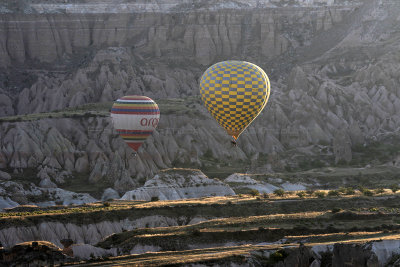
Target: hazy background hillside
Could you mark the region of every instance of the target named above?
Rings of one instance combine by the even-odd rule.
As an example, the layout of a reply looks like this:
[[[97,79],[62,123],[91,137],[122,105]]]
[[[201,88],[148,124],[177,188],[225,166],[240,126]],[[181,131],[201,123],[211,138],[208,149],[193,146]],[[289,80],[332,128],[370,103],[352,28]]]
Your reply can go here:
[[[152,1],[126,0],[115,3],[111,1],[1,1],[0,6],[0,163],[3,199],[26,204],[41,195],[38,188],[62,188],[77,192],[89,192],[98,199],[105,188],[112,187],[121,194],[143,184],[161,169],[172,167],[197,167],[211,177],[224,178],[235,172],[264,173],[287,173],[331,166],[358,167],[400,164],[398,158],[400,115],[400,74],[400,2],[396,0],[364,0],[356,1],[326,0],[194,1]],[[208,114],[199,99],[198,82],[202,73],[213,63],[230,59],[246,60],[262,66],[272,81],[270,100],[265,110],[240,138],[238,148],[231,147],[227,135]],[[146,142],[135,158],[130,148],[113,132],[108,112],[114,99],[127,94],[139,94],[151,97],[159,104],[162,113],[158,129]],[[16,196],[23,189],[28,193]]]

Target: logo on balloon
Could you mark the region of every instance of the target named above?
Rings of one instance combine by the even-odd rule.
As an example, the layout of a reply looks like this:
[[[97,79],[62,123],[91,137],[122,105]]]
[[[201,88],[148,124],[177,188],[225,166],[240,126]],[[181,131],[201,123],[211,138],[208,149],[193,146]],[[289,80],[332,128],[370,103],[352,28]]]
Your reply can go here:
[[[142,118],[140,122],[141,126],[151,126],[156,127],[158,125],[159,119],[157,118],[153,118],[149,119],[145,118]]]

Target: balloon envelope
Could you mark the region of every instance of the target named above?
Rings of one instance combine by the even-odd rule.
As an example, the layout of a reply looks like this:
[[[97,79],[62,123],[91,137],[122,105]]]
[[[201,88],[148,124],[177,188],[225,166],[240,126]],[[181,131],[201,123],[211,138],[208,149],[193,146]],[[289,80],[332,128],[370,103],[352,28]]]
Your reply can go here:
[[[268,78],[264,71],[256,65],[245,61],[223,61],[215,64],[208,68],[200,79],[200,92],[202,100],[210,113],[223,128],[236,140],[244,130],[259,114],[265,106],[268,100],[270,92],[270,83]]]
[[[136,152],[142,144],[155,129],[159,121],[160,113],[158,106],[153,100],[145,96],[140,96],[133,95],[129,96],[125,96],[115,101],[111,110],[111,115],[113,123],[115,129],[130,147]]]

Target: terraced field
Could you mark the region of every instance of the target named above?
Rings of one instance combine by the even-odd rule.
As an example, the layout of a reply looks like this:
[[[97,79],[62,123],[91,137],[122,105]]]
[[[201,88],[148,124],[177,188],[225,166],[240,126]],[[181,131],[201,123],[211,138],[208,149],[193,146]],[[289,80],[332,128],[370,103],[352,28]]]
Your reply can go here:
[[[246,266],[250,261],[254,266],[274,266],[280,262],[286,266],[296,263],[301,265],[302,258],[307,258],[307,264],[317,260],[323,267],[327,261],[335,266],[343,260],[352,262],[354,266],[364,266],[363,260],[368,259],[377,261],[380,266],[396,259],[400,245],[400,195],[396,190],[380,189],[371,191],[372,195],[356,190],[349,192],[330,191],[286,192],[282,197],[275,194],[265,194],[258,196],[244,195],[170,201],[116,201],[68,208],[64,207],[2,213],[0,221],[2,227],[35,225],[45,222],[67,222],[71,224],[84,224],[98,222],[104,220],[114,221],[126,219],[132,220],[153,216],[167,217],[172,220],[176,218],[177,224],[166,227],[140,227],[107,237],[94,246],[105,251],[118,250],[116,258],[109,255],[95,256],[85,261],[69,262],[73,265],[96,266],[127,265],[147,266],[162,265],[186,266],[192,264],[200,264],[222,266],[233,263]],[[345,246],[360,250],[349,255],[341,251],[351,249]],[[188,223],[194,218],[198,218],[196,222]]]
[[[354,195],[339,194],[335,197],[317,197],[313,195],[300,198],[295,194],[278,197],[272,194],[255,197],[247,196],[211,198],[194,200],[143,203],[142,207],[151,207],[159,209],[167,206],[177,210],[185,209],[191,214],[195,213],[208,218],[196,224],[153,228],[143,228],[112,235],[96,245],[105,249],[116,248],[123,254],[130,254],[138,245],[149,248],[149,253],[94,260],[91,262],[80,263],[86,266],[131,265],[147,266],[160,265],[173,265],[184,266],[195,263],[199,264],[223,266],[229,263],[246,264],[250,262],[256,266],[273,266],[281,261],[287,266],[293,263],[290,255],[299,251],[298,246],[303,243],[307,251],[312,251],[312,247],[337,247],[339,244],[360,247],[362,251],[369,251],[364,245],[388,241],[393,242],[400,238],[400,195],[386,190],[376,196],[364,196],[357,190]],[[319,260],[316,254],[310,252],[309,258],[320,262],[324,260],[332,261],[332,256],[321,254]],[[351,255],[355,267],[357,262],[362,262],[361,256],[356,253]],[[389,262],[391,257],[386,257],[384,261]],[[334,261],[339,262],[338,255]],[[283,255],[280,251],[286,251]]]

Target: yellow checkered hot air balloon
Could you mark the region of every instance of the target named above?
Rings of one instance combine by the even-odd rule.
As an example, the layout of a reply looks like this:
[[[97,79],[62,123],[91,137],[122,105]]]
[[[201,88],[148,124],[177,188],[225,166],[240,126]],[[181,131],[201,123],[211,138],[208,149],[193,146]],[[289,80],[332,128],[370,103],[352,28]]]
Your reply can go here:
[[[200,92],[202,100],[210,113],[235,141],[246,128],[259,114],[265,106],[268,100],[270,92],[270,83],[268,78],[264,71],[256,65],[245,61],[225,61],[214,64],[207,69],[201,78],[200,85]]]

